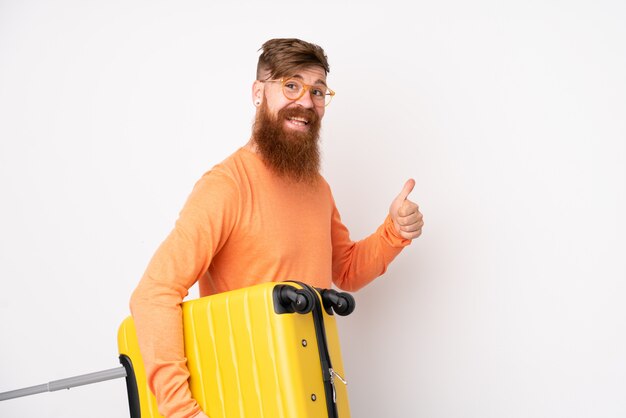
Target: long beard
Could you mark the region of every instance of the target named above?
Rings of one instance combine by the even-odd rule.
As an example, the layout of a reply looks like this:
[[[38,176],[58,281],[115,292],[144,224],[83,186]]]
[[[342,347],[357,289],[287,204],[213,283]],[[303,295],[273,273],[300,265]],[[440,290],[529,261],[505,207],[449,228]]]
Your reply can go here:
[[[313,110],[300,107],[287,107],[280,110],[274,118],[270,113],[264,100],[259,110],[253,128],[253,138],[263,159],[268,166],[281,177],[285,177],[295,181],[313,183],[318,179],[320,167],[320,154],[318,142],[321,124],[318,116]],[[285,129],[284,122],[290,117],[305,117],[309,122],[307,131],[303,132]]]

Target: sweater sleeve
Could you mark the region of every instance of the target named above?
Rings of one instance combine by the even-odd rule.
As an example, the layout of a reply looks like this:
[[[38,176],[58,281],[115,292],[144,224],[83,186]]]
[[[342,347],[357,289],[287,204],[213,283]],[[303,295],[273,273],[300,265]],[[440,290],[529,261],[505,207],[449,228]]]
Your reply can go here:
[[[184,206],[172,231],[155,253],[131,298],[130,307],[135,322],[140,350],[145,366],[148,384],[155,395],[160,413],[168,418],[190,418],[201,412],[197,402],[193,399],[187,382],[189,375],[184,354],[184,346],[181,304],[189,289],[207,270],[213,257],[222,247],[235,223],[238,212],[238,191],[235,182],[223,173],[209,172],[198,181]]]
[[[391,262],[411,241],[400,236],[395,229],[392,219],[388,216],[380,227],[371,235],[359,241],[351,241],[348,230],[341,220],[338,210],[334,206],[331,222],[331,232],[333,251],[332,267],[333,273],[333,281],[339,288],[349,291],[355,291],[363,287],[384,273]]]

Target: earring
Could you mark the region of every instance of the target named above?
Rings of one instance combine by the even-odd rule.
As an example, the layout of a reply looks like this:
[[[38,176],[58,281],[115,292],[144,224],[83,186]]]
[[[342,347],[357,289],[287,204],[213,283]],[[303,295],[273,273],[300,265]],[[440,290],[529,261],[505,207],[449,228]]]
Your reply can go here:
[[[259,101],[261,100],[256,100],[255,103],[256,106],[259,106],[261,102]]]

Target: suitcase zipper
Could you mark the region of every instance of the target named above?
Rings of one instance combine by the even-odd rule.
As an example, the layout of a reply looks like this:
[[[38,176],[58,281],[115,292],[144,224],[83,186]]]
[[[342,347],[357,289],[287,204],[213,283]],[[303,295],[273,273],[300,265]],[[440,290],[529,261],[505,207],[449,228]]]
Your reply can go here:
[[[332,386],[333,394],[333,402],[336,403],[336,391],[334,378],[336,377],[345,385],[347,385],[347,381],[343,378],[332,368],[330,368],[330,381]]]

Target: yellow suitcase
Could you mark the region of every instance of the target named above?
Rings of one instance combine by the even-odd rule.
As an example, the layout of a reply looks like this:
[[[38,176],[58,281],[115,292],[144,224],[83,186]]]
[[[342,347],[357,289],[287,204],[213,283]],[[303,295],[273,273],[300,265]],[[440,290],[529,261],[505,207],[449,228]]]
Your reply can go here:
[[[191,392],[202,408],[212,418],[321,418],[350,418],[348,398],[336,324],[333,313],[347,315],[353,311],[355,304],[352,295],[329,289],[316,289],[299,282],[264,283],[248,288],[215,295],[183,303],[183,317],[185,348],[190,374]],[[160,418],[155,399],[147,386],[144,367],[138,347],[133,320],[129,317],[122,322],[118,332],[118,345],[122,366],[115,368],[54,381],[43,384],[0,393],[0,401],[46,392],[50,392],[125,377],[126,381],[131,418]]]
[[[298,282],[272,282],[189,301],[182,303],[185,347],[191,392],[205,413],[212,418],[321,418],[349,418],[350,414],[344,371],[334,313],[347,316],[354,308],[354,300],[351,295],[329,289],[319,290]],[[126,370],[131,418],[160,418],[155,399],[147,385],[144,368],[136,338],[133,320],[129,317],[119,326],[118,341],[120,359]]]

